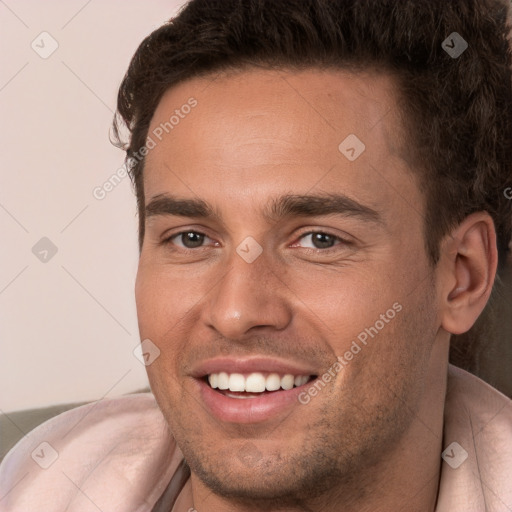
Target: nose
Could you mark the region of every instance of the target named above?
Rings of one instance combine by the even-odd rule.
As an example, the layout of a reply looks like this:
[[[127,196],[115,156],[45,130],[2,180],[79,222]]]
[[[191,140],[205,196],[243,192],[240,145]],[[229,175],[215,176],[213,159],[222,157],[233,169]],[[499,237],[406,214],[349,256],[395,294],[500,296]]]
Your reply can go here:
[[[292,311],[290,302],[288,297],[289,291],[286,285],[278,275],[277,269],[271,268],[264,251],[254,262],[248,263],[235,252],[229,260],[227,273],[208,295],[207,301],[203,309],[203,320],[209,327],[214,329],[222,336],[232,340],[240,340],[247,336],[254,335],[256,331],[264,329],[271,330],[282,330],[289,324],[292,318]]]

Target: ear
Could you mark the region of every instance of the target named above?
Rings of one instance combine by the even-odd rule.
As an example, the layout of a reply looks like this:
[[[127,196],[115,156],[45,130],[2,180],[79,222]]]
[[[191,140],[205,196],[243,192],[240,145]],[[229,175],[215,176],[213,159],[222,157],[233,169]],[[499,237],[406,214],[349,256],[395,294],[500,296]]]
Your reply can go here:
[[[437,288],[440,294],[440,311],[442,318],[441,326],[451,334],[461,334],[469,330],[483,310],[490,296],[493,286],[496,273],[497,261],[496,233],[494,223],[489,214],[485,212],[478,212],[466,217],[463,222],[448,235],[444,239],[441,245],[441,253],[437,276]]]

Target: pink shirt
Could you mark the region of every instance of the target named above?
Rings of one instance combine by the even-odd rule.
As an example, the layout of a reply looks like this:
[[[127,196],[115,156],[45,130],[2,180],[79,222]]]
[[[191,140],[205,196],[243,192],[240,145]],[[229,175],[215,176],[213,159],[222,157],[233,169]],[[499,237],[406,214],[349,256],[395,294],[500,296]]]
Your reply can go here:
[[[49,420],[32,431],[9,452],[0,466],[0,512],[108,512],[150,512],[182,460],[182,456],[151,393],[143,393],[99,401],[68,411]],[[444,439],[439,494],[436,512],[512,512],[512,401],[476,377],[450,365],[445,410]],[[185,486],[171,511],[186,512],[192,507],[190,481]]]

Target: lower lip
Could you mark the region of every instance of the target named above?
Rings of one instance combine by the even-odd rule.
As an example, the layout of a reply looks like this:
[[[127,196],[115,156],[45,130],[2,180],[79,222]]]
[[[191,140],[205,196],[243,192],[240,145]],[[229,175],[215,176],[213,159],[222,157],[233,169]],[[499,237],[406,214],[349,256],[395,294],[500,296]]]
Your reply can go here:
[[[196,380],[199,386],[199,390],[202,400],[212,415],[218,419],[224,422],[243,424],[260,423],[287,413],[289,414],[288,408],[295,406],[301,406],[298,398],[300,393],[310,386],[313,380],[301,386],[287,390],[282,390],[264,394],[260,397],[250,398],[231,398],[211,388],[207,383],[202,380]]]

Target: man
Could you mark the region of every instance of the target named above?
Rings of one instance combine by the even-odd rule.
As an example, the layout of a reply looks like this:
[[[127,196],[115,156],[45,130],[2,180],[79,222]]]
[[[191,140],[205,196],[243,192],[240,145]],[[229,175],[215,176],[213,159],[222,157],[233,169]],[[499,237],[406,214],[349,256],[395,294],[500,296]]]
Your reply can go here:
[[[118,112],[132,135],[126,148],[138,201],[140,224],[140,259],[135,292],[142,345],[152,393],[105,401],[74,410],[43,425],[8,454],[1,471],[5,510],[324,511],[512,511],[512,405],[509,399],[475,377],[448,364],[450,339],[469,331],[486,306],[511,235],[511,205],[503,191],[510,185],[512,153],[512,81],[506,5],[498,0],[445,2],[343,0],[193,0],[176,18],[153,33],[139,46],[119,91]],[[31,454],[44,440],[60,455],[47,470],[30,470]]]

